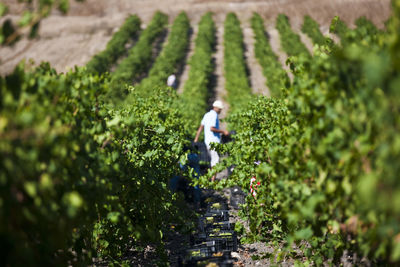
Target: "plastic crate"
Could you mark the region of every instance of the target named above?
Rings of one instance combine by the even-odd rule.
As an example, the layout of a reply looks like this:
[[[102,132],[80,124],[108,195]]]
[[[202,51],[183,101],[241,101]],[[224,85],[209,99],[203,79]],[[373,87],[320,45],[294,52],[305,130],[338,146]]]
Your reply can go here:
[[[202,233],[191,236],[190,241],[192,246],[198,247],[205,247],[209,248],[211,252],[230,251],[237,251],[238,243],[237,236],[235,231],[218,231],[220,232]]]
[[[218,252],[223,251],[232,251],[236,252],[238,247],[236,235],[235,237],[229,238],[213,238],[212,241],[206,241],[209,242],[213,242],[214,246],[211,247],[212,251]]]
[[[205,246],[199,246],[194,248],[188,249],[186,250],[185,261],[190,261],[194,260],[207,258],[212,257],[213,253],[213,251],[211,251],[211,247]]]
[[[198,225],[199,231],[204,232],[202,233],[218,232],[222,230],[234,230],[235,226],[235,224],[228,221],[216,222],[210,222],[202,220],[200,220]]]
[[[217,202],[215,203],[209,203],[207,209],[208,212],[213,212],[224,211],[228,210],[228,205],[225,203]]]
[[[211,210],[207,212],[206,212],[204,216],[203,215],[204,220],[209,222],[210,223],[215,222],[228,221],[229,219],[229,211],[227,210]]]
[[[216,214],[206,214],[206,216],[199,217],[199,221],[198,224],[199,230],[203,231],[206,226],[212,225],[215,223],[221,222],[225,222],[229,220],[229,217],[227,216],[220,216]]]
[[[215,251],[222,251],[226,250],[231,251],[237,251],[238,243],[237,236],[235,231],[222,231],[215,233],[211,233],[207,235],[206,241],[215,241]]]
[[[210,257],[200,258],[194,258],[186,259],[184,263],[179,266],[185,266],[189,267],[196,266],[208,266],[208,264],[213,263],[220,267],[233,267],[233,263],[234,261],[231,257],[230,252],[226,251],[227,252],[222,252],[212,253]]]
[[[228,230],[233,231],[235,228],[235,223],[233,222],[225,221],[223,222],[218,222],[214,223],[207,229],[206,230],[207,233],[216,232],[218,232]]]
[[[202,260],[198,260],[189,264],[186,265],[184,265],[189,267],[193,266],[204,267],[209,266],[228,267],[233,267],[234,265],[234,260],[232,259],[225,259],[217,257],[213,257],[211,258]]]
[[[204,231],[204,233],[199,233],[190,235],[190,244],[191,246],[195,246],[200,244],[205,241],[206,241],[207,237],[207,235]]]
[[[196,245],[193,246],[196,248],[203,248],[208,247],[212,254],[213,253],[228,251],[237,251],[237,238],[213,238],[212,240],[204,241]]]

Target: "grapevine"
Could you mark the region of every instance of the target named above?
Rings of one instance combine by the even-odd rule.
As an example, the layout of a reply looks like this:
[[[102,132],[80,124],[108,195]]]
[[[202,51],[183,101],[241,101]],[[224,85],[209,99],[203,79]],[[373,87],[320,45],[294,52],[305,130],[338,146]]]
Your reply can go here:
[[[175,93],[165,89],[157,92],[154,96],[143,98],[132,92],[129,106],[119,109],[109,108],[103,95],[110,89],[109,80],[88,74],[84,69],[76,69],[66,74],[58,74],[45,63],[35,70],[26,72],[22,64],[11,75],[1,79],[0,146],[1,170],[1,214],[0,227],[2,244],[8,244],[5,248],[6,262],[12,265],[64,265],[68,262],[89,263],[93,256],[106,258],[122,254],[133,241],[133,248],[150,241],[162,246],[162,232],[169,227],[169,223],[183,219],[176,197],[168,189],[168,179],[178,172],[178,163],[182,154],[184,135],[178,112],[173,108]],[[11,88],[22,88],[18,92]]]
[[[188,80],[185,84],[183,93],[181,97],[181,100],[183,104],[182,109],[186,111],[184,114],[190,132],[195,132],[195,128],[202,117],[207,107],[207,101],[210,95],[209,89],[211,77],[214,67],[212,60],[212,55],[214,51],[215,41],[215,24],[212,18],[212,13],[207,13],[200,19],[198,33],[195,41],[196,45],[194,53],[189,62],[190,68],[189,76]]]
[[[399,211],[391,199],[400,193],[397,176],[400,151],[395,142],[399,125],[398,102],[393,85],[398,83],[398,58],[394,49],[398,44],[398,38],[394,38],[398,30],[398,7],[396,16],[389,25],[388,35],[377,34],[357,43],[342,42],[342,48],[329,51],[317,49],[313,58],[302,57],[290,59],[296,70],[294,82],[290,87],[286,99],[259,98],[242,110],[230,116],[230,124],[241,125],[233,143],[220,149],[231,154],[220,167],[236,166],[229,181],[222,181],[214,187],[240,185],[246,191],[250,177],[255,176],[260,183],[256,199],[248,198],[242,214],[250,221],[250,237],[254,239],[282,241],[288,246],[280,254],[291,253],[293,244],[297,245],[307,259],[306,264],[322,265],[325,260],[337,265],[345,250],[355,251],[369,258],[394,263],[400,260],[400,246],[397,239],[400,232],[397,222]]]
[[[118,65],[112,76],[112,80],[113,88],[110,94],[120,97],[124,95],[122,91],[124,89],[120,84],[135,84],[146,74],[152,62],[153,52],[153,45],[156,40],[164,31],[169,18],[164,13],[157,12],[150,23],[145,30],[141,33],[138,41],[133,48],[129,51],[129,55]]]
[[[176,18],[172,26],[167,42],[160,54],[155,61],[149,73],[149,76],[142,80],[137,89],[145,93],[152,93],[152,89],[165,86],[168,76],[178,71],[186,54],[189,42],[189,34],[190,24],[186,13],[181,12]]]
[[[340,19],[339,16],[337,16],[332,19],[330,27],[330,33],[334,33],[341,39],[341,43],[345,45],[352,36],[351,35],[351,29],[347,26],[345,22]]]
[[[290,24],[289,19],[286,15],[282,14],[279,14],[276,20],[276,27],[279,32],[280,36],[281,44],[282,48],[288,55],[289,56],[297,56],[301,55],[310,56],[309,52],[305,46],[301,41],[299,35],[298,35],[292,31]]]
[[[125,45],[139,34],[141,20],[136,16],[131,14],[126,20],[119,30],[120,31],[116,32],[108,43],[106,49],[101,52],[93,57],[87,64],[87,68],[89,72],[102,74],[103,73],[110,70],[110,67],[126,52]]]
[[[325,38],[322,34],[319,28],[319,24],[309,16],[307,14],[304,18],[304,22],[302,26],[301,30],[310,37],[314,45],[316,44],[320,45],[320,46],[325,44],[326,43],[326,39]]]
[[[258,60],[263,69],[263,74],[268,79],[266,83],[273,97],[280,96],[282,92],[282,88],[286,88],[290,83],[289,77],[286,72],[283,68],[276,55],[273,51],[269,43],[269,41],[266,35],[264,26],[262,18],[259,14],[255,13],[253,16],[251,21],[253,30],[255,35],[255,53]]]
[[[248,74],[244,56],[243,36],[239,21],[234,13],[229,13],[226,18],[224,26],[224,66],[226,85],[225,85],[227,92],[227,100],[229,103],[232,111],[237,109],[248,102],[251,97],[251,89],[249,83]]]

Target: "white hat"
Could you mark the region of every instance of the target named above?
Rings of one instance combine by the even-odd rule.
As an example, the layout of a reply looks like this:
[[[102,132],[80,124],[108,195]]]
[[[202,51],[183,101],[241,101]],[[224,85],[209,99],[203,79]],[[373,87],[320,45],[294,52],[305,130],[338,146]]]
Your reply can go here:
[[[216,107],[222,109],[224,108],[224,106],[222,102],[223,101],[217,100],[215,102],[214,100],[213,107]]]

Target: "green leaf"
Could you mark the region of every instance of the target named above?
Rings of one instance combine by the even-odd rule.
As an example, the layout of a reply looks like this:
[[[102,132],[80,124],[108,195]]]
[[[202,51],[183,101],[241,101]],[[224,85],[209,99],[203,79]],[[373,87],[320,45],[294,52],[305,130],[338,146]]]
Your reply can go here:
[[[120,213],[118,212],[109,212],[107,215],[107,219],[108,219],[114,224],[118,223],[120,215]]]
[[[67,199],[69,204],[74,207],[76,207],[78,208],[82,206],[83,202],[83,200],[79,193],[75,191],[72,192],[68,193],[67,192],[66,197]]]
[[[400,260],[400,236],[398,233],[393,240],[392,247],[392,252],[390,256],[391,260],[394,262],[396,262]]]
[[[295,233],[294,235],[297,240],[307,240],[311,238],[313,234],[313,232],[311,228],[312,227],[306,227],[308,228],[304,228],[296,232]]]
[[[115,126],[119,124],[121,120],[121,117],[118,115],[116,115],[112,120],[107,122],[107,127],[111,127]]]
[[[160,134],[164,133],[166,128],[165,127],[161,125],[162,126],[159,126],[156,130],[157,133]]]
[[[36,183],[32,182],[27,182],[24,184],[24,188],[27,193],[30,197],[35,197],[37,194],[37,187]]]

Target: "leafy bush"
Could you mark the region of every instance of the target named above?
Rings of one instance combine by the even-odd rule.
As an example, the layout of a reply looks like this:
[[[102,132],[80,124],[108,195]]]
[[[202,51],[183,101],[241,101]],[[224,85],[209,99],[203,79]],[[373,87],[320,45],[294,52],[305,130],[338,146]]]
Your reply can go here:
[[[94,256],[109,259],[120,256],[130,248],[150,243],[162,245],[162,232],[169,228],[172,221],[178,223],[187,220],[188,212],[182,217],[184,211],[168,188],[169,178],[179,172],[178,161],[183,158],[184,131],[180,115],[173,107],[176,97],[176,93],[164,88],[150,97],[143,98],[133,92],[130,96],[130,105],[117,110],[106,104],[105,94],[109,89],[109,80],[95,75],[88,75],[84,69],[76,69],[66,74],[58,74],[47,65],[43,64],[37,70],[25,71],[21,65],[10,75],[0,79],[1,104],[0,110],[0,244],[3,264],[8,265],[53,266],[70,264],[77,265],[88,265]]]
[[[140,26],[141,20],[135,15],[130,15],[126,20],[118,32],[116,32],[108,43],[106,49],[101,52],[93,57],[87,64],[87,68],[89,72],[94,73],[101,74],[110,70],[111,67],[126,51],[125,47],[128,42],[137,36],[140,30]]]

